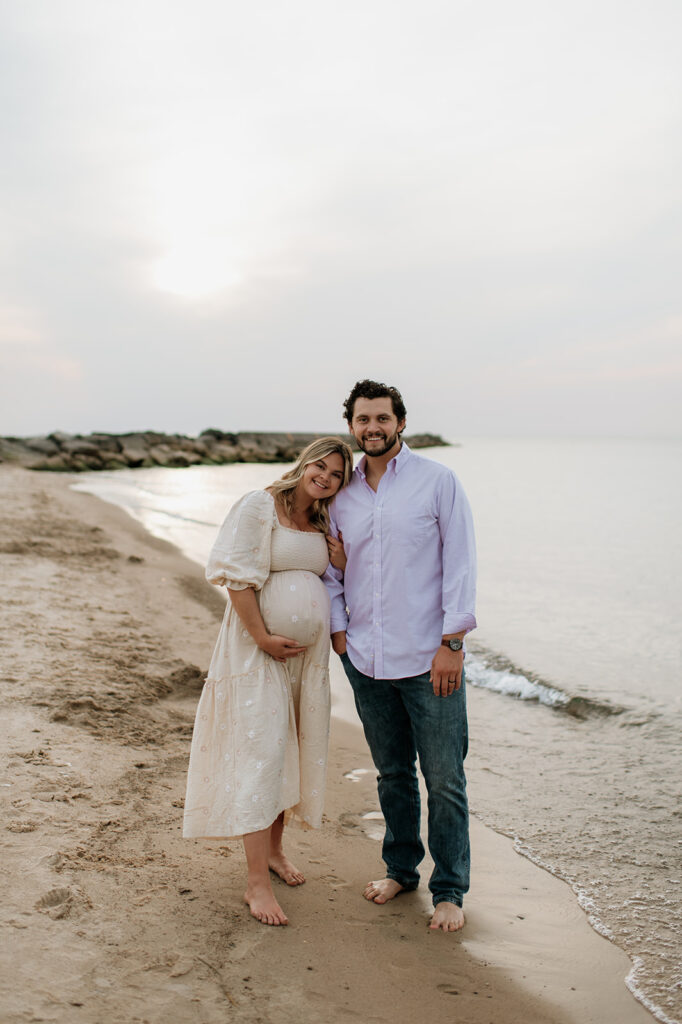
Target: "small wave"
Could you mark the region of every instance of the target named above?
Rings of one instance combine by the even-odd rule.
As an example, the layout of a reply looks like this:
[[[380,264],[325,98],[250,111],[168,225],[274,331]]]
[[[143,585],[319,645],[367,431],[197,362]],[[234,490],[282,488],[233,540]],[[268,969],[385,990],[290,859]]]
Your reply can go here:
[[[597,915],[594,901],[575,880],[552,863],[547,862],[515,834],[498,829],[494,830],[512,839],[515,851],[570,886],[577,898],[578,904],[585,913],[592,928],[599,934],[621,948],[618,938]],[[640,978],[645,975],[644,962],[641,957],[630,955],[631,968],[625,979],[625,985],[634,997],[662,1024],[680,1024],[679,1020],[669,1017],[664,1010],[645,994],[640,985]]]
[[[71,489],[90,494],[123,508],[146,525],[150,517],[158,519],[165,519],[216,529],[220,526],[219,522],[203,520],[164,508],[156,504],[145,504],[145,498],[155,499],[156,495],[139,487],[136,494],[132,488],[126,489],[121,487],[110,489],[105,481],[79,481],[71,485]]]
[[[140,504],[135,506],[137,510],[179,521],[212,528],[217,529],[220,525],[220,523],[206,521],[188,516],[161,508]]]
[[[486,826],[491,828],[497,833],[510,839],[514,849],[517,853],[569,886],[573,892],[591,927],[599,934],[620,948],[624,949],[619,939],[600,917],[594,900],[585,890],[574,877],[562,869],[553,861],[548,860],[512,830],[503,828],[485,816],[474,811],[477,818]],[[640,985],[646,974],[644,961],[641,957],[627,953],[631,963],[631,968],[624,982],[631,994],[662,1024],[681,1024],[680,1020],[668,1016],[663,1008],[646,995]]]
[[[488,652],[477,651],[468,655],[466,663],[466,676],[469,683],[477,687],[487,689],[525,701],[534,701],[548,706],[580,719],[598,716],[608,716],[622,714],[626,708],[593,698],[568,694],[538,677],[521,670],[501,656]]]
[[[641,957],[635,956],[631,958],[632,967],[625,979],[625,984],[635,999],[639,1001],[661,1024],[680,1024],[680,1020],[668,1016],[663,1009],[655,1003],[644,993],[639,984],[639,976],[644,973],[644,963]]]

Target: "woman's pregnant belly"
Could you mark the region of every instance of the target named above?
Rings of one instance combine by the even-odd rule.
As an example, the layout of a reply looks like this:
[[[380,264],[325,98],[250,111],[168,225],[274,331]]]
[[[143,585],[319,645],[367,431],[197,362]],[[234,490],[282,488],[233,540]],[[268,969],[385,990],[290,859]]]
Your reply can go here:
[[[261,614],[270,633],[282,635],[308,647],[321,637],[329,635],[329,596],[321,578],[312,572],[301,570],[288,570],[272,573],[262,588],[260,599]]]

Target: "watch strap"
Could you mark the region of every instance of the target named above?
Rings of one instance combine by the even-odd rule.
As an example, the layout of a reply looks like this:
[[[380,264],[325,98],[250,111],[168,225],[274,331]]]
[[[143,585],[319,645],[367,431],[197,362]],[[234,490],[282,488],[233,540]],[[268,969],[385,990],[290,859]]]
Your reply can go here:
[[[451,650],[458,651],[462,649],[464,644],[463,640],[455,638],[451,640],[442,640],[440,645],[447,647]]]

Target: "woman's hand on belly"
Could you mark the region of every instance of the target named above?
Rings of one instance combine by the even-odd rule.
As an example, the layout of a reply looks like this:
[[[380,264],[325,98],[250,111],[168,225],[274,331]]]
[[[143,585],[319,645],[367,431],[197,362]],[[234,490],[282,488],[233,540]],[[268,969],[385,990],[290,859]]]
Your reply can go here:
[[[269,634],[293,640],[300,647],[310,648],[322,636],[329,635],[329,598],[325,587],[320,578],[311,572],[299,570],[273,572],[261,591],[260,607],[266,630]]]
[[[276,660],[280,662],[285,662],[288,658],[297,656],[305,651],[306,647],[293,640],[278,634],[269,634],[258,641],[258,646]]]

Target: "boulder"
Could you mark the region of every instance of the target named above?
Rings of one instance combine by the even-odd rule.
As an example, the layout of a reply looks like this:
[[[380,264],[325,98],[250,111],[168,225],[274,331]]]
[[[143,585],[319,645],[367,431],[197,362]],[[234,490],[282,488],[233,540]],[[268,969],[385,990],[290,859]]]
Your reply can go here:
[[[191,450],[192,450],[205,458],[209,456],[212,446],[198,439],[191,439]]]
[[[210,457],[217,462],[224,464],[238,462],[242,460],[242,453],[238,447],[226,442],[217,442],[210,449]]]
[[[45,437],[30,437],[24,440],[25,446],[31,450],[39,452],[45,455],[54,455],[58,453],[60,449],[56,442]]]
[[[192,465],[201,464],[203,460],[197,453],[188,450],[184,452],[165,444],[152,447],[149,452],[150,457],[157,465],[174,468],[186,467]]]
[[[119,453],[122,446],[117,436],[104,433],[89,434],[87,439],[98,448],[107,452],[114,451]]]
[[[55,454],[36,462],[28,464],[28,468],[34,470],[62,472],[70,471],[72,469],[70,459],[62,454]]]
[[[181,458],[185,460],[185,465],[193,466],[202,464],[204,460],[201,455],[196,452],[189,450],[174,452],[176,460]]]
[[[295,462],[302,449],[298,446],[292,445],[288,447],[280,450],[281,458],[287,462]]]
[[[152,446],[149,450],[149,456],[153,461],[156,464],[160,466],[166,466],[170,465],[169,460],[173,457],[175,453],[169,446],[161,444]]]
[[[405,438],[406,443],[412,448],[416,449],[429,447],[446,446],[451,446],[438,435],[423,433],[424,434],[412,435]]]
[[[69,461],[68,468],[76,472],[82,472],[102,469],[103,465],[101,460],[98,456],[75,454],[70,457]]]
[[[173,450],[181,450],[185,447],[185,443],[190,439],[185,438],[180,435],[163,435],[158,442],[153,443],[160,443],[168,447]]]
[[[167,465],[173,468],[184,468],[192,465],[201,463],[201,458],[194,453],[175,450],[170,453],[168,460]]]
[[[120,453],[122,458],[128,466],[135,468],[143,467],[145,465],[153,465],[148,448],[137,448],[124,444]]]
[[[149,431],[147,432],[138,432],[115,435],[119,441],[121,445],[134,449],[148,449],[151,445],[163,442],[166,438],[166,435],[156,432]]]
[[[238,442],[238,435],[224,432],[215,428],[209,428],[202,431],[199,436],[201,440],[209,444],[213,441],[225,442],[232,445],[236,445]]]
[[[245,462],[264,463],[270,463],[278,461],[276,450],[265,450],[255,445],[240,444],[239,449],[241,457],[241,461]]]
[[[61,450],[70,455],[80,455],[92,457],[97,457],[99,450],[98,446],[85,438],[75,438],[64,441],[61,445]]]
[[[98,451],[98,455],[103,464],[112,460],[119,462],[122,466],[126,466],[127,464],[123,458],[121,452],[117,449],[108,449],[100,448]]]

